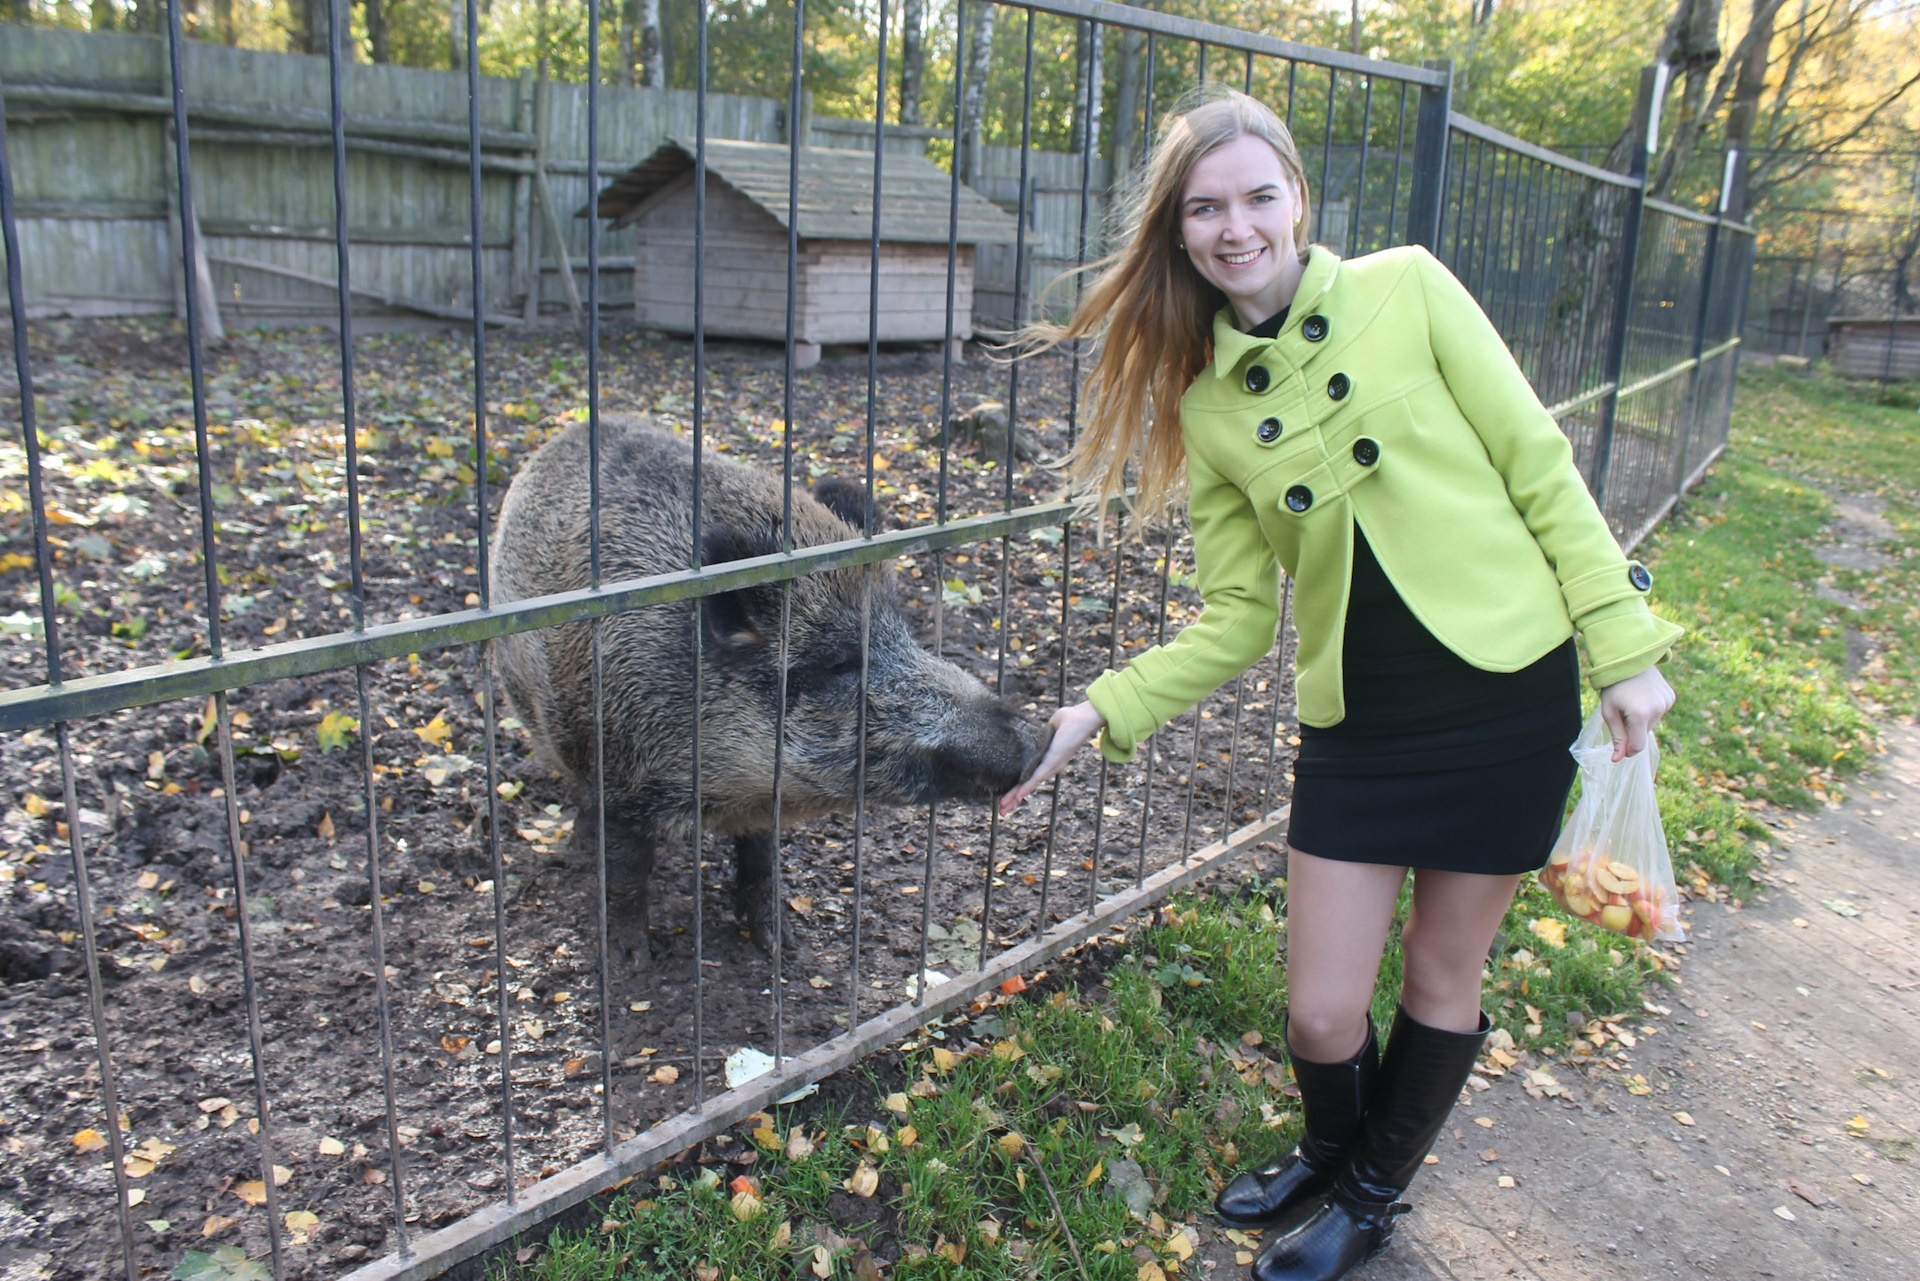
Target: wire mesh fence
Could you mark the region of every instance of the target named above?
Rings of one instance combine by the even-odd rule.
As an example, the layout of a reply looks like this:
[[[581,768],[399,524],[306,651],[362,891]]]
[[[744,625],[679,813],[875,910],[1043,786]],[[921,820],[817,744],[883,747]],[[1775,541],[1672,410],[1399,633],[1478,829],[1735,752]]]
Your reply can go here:
[[[983,803],[1016,779],[1050,707],[1198,613],[1189,550],[1177,528],[1137,543],[1103,542],[1057,498],[1049,468],[1077,433],[1082,351],[1002,365],[945,339],[913,350],[884,344],[886,170],[904,163],[881,89],[866,149],[843,152],[863,188],[866,342],[805,371],[796,326],[809,257],[798,148],[767,218],[785,248],[756,297],[786,314],[779,347],[714,339],[718,263],[743,243],[711,169],[704,20],[689,136],[690,334],[641,333],[608,305],[601,220],[585,218],[579,331],[505,326],[490,299],[509,277],[483,208],[491,143],[477,108],[467,118],[463,331],[393,336],[361,332],[345,68],[328,61],[332,328],[208,343],[191,111],[178,12],[169,10],[166,135],[183,334],[35,317],[15,195],[13,90],[0,149],[18,443],[0,461],[27,490],[8,547],[35,580],[11,625],[0,724],[9,736],[5,948],[11,1029],[37,1058],[7,1105],[32,1174],[7,1193],[26,1245],[84,1276],[164,1269],[200,1240],[236,1243],[275,1272],[434,1276],[1102,933],[1284,828],[1291,703],[1287,621],[1272,656],[1166,729],[1133,766],[1096,763],[1007,821]],[[1036,23],[1079,23],[1133,42],[1141,132],[1196,80],[1227,80],[1284,110],[1315,188],[1315,239],[1349,255],[1410,241],[1434,248],[1479,296],[1561,422],[1622,540],[1636,541],[1724,444],[1751,236],[1738,222],[1643,200],[1638,174],[1606,174],[1449,112],[1449,70],[1381,62],[1093,0],[995,10],[1021,32],[1020,90],[981,136],[1019,139],[1012,180],[982,160],[975,176],[1017,219],[996,316],[1031,315],[1052,275],[1100,257],[1119,197],[1094,146],[1034,163]],[[952,326],[963,273],[961,165],[949,171],[941,312]],[[646,158],[602,150],[596,43],[584,89],[587,176]],[[484,102],[470,5],[466,94]],[[974,76],[962,53],[951,88],[956,121]],[[793,75],[784,118],[802,120],[804,83]],[[800,67],[808,29],[795,9],[791,66]]]

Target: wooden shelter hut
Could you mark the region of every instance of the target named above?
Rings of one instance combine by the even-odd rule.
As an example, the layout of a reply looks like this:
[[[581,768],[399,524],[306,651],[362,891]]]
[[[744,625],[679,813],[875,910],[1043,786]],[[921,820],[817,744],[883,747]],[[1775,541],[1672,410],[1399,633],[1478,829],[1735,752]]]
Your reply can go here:
[[[790,152],[785,145],[708,139],[702,318],[708,336],[786,340]],[[797,297],[793,315],[797,366],[816,364],[823,344],[868,342],[873,224],[873,156],[869,150],[803,148],[799,166]],[[952,182],[948,173],[918,156],[888,152],[882,164],[877,337],[884,342],[942,340],[948,336],[947,279]],[[692,141],[673,138],[598,193],[597,212],[615,227],[635,227],[633,296],[637,323],[676,333],[694,332],[695,153]],[[964,184],[959,191],[951,333],[956,343],[973,335],[974,246],[1016,242],[1016,219]]]
[[[1892,380],[1920,379],[1920,316],[1889,317],[1835,316],[1828,319],[1828,354],[1833,371],[1845,375]]]

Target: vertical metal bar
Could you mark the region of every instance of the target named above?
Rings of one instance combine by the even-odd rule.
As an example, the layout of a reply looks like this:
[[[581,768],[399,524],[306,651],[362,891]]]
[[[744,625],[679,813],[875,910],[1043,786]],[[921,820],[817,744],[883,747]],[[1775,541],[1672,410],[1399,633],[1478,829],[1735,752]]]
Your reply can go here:
[[[1816,221],[1816,237],[1809,265],[1808,286],[1804,302],[1798,336],[1793,349],[1796,355],[1805,356],[1815,289],[1817,285],[1819,260],[1826,222],[1823,218]],[[1712,230],[1718,230],[1717,222]]]
[[[329,0],[329,63],[331,154],[335,209],[336,296],[339,309],[342,402],[348,502],[351,605],[354,631],[364,631],[367,621],[358,465],[356,384],[344,130],[344,72],[341,47],[346,27],[340,11],[342,0]],[[390,989],[386,973],[386,942],[379,855],[379,833],[367,664],[355,665],[356,698],[360,729],[369,886],[374,950],[374,979],[380,1034],[383,1097],[385,1109],[395,1236],[400,1257],[412,1254],[406,1222],[404,1174],[398,1125]]]
[[[465,0],[468,115],[470,265],[473,293],[473,390],[477,548],[479,591],[483,608],[490,604],[490,578],[487,557],[489,513],[487,495],[488,448],[487,433],[485,310],[481,168],[481,140],[477,0]],[[497,1018],[500,1046],[503,1166],[508,1205],[516,1203],[518,1190],[515,1169],[512,1082],[512,1043],[507,986],[508,959],[505,926],[505,866],[500,844],[498,813],[496,721],[491,641],[480,645],[487,763],[488,840],[493,876],[493,904],[497,982]]]
[[[1715,284],[1719,253],[1719,244],[1725,222],[1724,211],[1716,211],[1717,216],[1707,229],[1702,263],[1700,296],[1694,323],[1690,355],[1694,363],[1689,383],[1687,407],[1671,487],[1676,501],[1684,497],[1694,439],[1699,430],[1698,418],[1706,371],[1701,362],[1715,299]]]
[[[1028,9],[1025,32],[1019,218],[1016,239],[1016,266],[1014,282],[1015,324],[1024,323],[1029,303],[1026,286],[1026,257],[1025,234],[1031,198],[1030,165],[1034,51],[1034,14]],[[1011,539],[1004,534],[999,538],[998,595],[995,695],[1004,696],[1008,637],[1007,612],[1010,588]],[[1007,406],[1007,434],[1005,454],[1002,460],[1003,511],[1014,510],[1013,477],[1017,461],[1019,366],[1017,361],[1010,373]],[[999,807],[990,806],[986,865],[987,901],[983,904],[982,957],[990,929],[990,896],[993,865],[996,861],[1001,825]],[[1089,43],[1090,65],[1094,47]],[[930,913],[930,900],[924,907]]]
[[[1280,752],[1279,729],[1279,706],[1285,678],[1285,658],[1287,629],[1289,620],[1292,589],[1292,578],[1288,576],[1283,578],[1282,586],[1280,616],[1273,655],[1275,663],[1275,675],[1271,702],[1268,738],[1269,750],[1267,772],[1263,787],[1261,809],[1263,814],[1271,812],[1273,787]]]
[[[1244,669],[1236,678],[1233,719],[1231,724],[1228,760],[1228,772],[1223,801],[1223,831],[1230,834],[1234,829],[1233,810],[1234,788],[1236,776],[1240,729],[1245,698],[1246,681]]]
[[[22,439],[27,465],[27,482],[48,684],[62,681],[56,590],[53,580],[38,438],[22,261],[18,239],[13,176],[4,109],[0,111],[0,238],[4,242],[11,337],[19,393]],[[101,1078],[105,1120],[126,1281],[138,1281],[140,1273],[135,1260],[124,1137],[121,1133],[117,1078],[106,1021],[89,867],[82,839],[68,725],[63,721],[55,724],[78,918],[88,979],[89,1016]]]
[[[1111,762],[1101,753],[1095,803],[1088,905],[1090,910],[1097,900],[1102,859],[1104,818],[1111,775]],[[1110,589],[1108,668],[1118,668],[1121,627],[1119,604],[1122,586],[1123,549],[1117,538],[1113,546],[1114,566]],[[1063,653],[1063,687],[1065,682]]]
[[[1198,73],[1196,83],[1204,86],[1207,81],[1208,44],[1203,41],[1198,43]]]
[[[1417,115],[1413,178],[1409,209],[1408,241],[1437,253],[1440,245],[1448,156],[1453,65],[1450,59],[1426,61],[1425,66],[1443,72],[1446,80],[1439,86],[1422,86]]]
[[[887,67],[886,0],[879,0],[872,206],[865,456],[865,496],[862,533],[867,539],[874,535],[874,462],[877,421],[877,380],[879,269]],[[863,876],[864,856],[867,709],[869,700],[872,572],[868,565],[861,568],[860,695],[857,720],[855,831],[853,845],[857,879]],[[919,991],[925,997],[926,920],[930,918],[932,891],[930,880],[922,895],[923,920]],[[933,857],[931,845],[927,856],[930,871]],[[860,894],[856,892],[856,917],[860,908]]]
[[[696,92],[694,319],[694,383],[692,401],[693,468],[692,485],[692,568],[699,569],[703,562],[705,332],[704,328],[706,223],[708,66],[709,13],[707,0],[696,0]],[[692,623],[693,728],[691,738],[691,764],[693,799],[693,829],[691,843],[694,880],[694,1093],[696,1106],[704,1103],[706,1091],[704,1041],[705,1025],[704,904],[704,810],[702,789],[704,620],[705,596],[695,598]]]
[[[1298,62],[1290,59],[1287,67],[1285,123],[1290,134],[1293,130],[1295,107],[1295,93],[1298,68]]]
[[[1250,49],[1245,52],[1245,61],[1242,91],[1252,97],[1253,87],[1253,76],[1254,58],[1253,53]]]
[[[1360,138],[1360,152],[1349,235],[1344,251],[1352,255],[1364,252],[1367,242],[1364,237],[1364,216],[1367,164],[1369,155],[1373,100],[1373,77],[1363,79],[1363,120]]]
[[[188,283],[185,294],[189,363],[201,505],[202,547],[205,569],[209,651],[215,659],[223,655],[220,584],[218,579],[211,477],[213,466],[207,416],[199,290],[195,268],[201,257],[197,237],[184,82],[184,37],[178,5],[167,5],[167,41],[180,204],[182,257]],[[263,1041],[254,973],[245,871],[232,757],[226,694],[221,692],[214,699],[230,854],[235,883],[244,1000],[255,1090],[259,1145],[268,1220],[267,1226],[274,1277],[285,1275],[278,1200],[273,1173],[272,1122],[264,1070]],[[70,832],[78,822],[78,814],[69,814]],[[117,1117],[112,1117],[109,1128],[117,1127]]]
[[[800,159],[810,140],[802,132],[809,127],[803,114],[805,0],[794,0],[791,29],[790,74],[787,126],[789,148],[786,267],[785,338],[783,349],[782,414],[782,511],[780,535],[782,551],[791,552],[795,545],[792,528],[794,374],[797,325]],[[783,1010],[782,983],[784,938],[784,897],[781,891],[785,726],[785,714],[788,694],[792,580],[781,580],[781,619],[777,662],[772,804],[774,950],[774,984],[777,1015]],[[848,1027],[858,1026],[858,951],[855,947],[850,989],[854,1003]],[[784,1022],[777,1016],[775,1056],[777,1066],[784,1053]]]
[[[1655,98],[1660,77],[1654,67],[1644,68],[1631,126],[1633,141],[1628,175],[1640,183],[1629,194],[1619,245],[1620,260],[1614,282],[1614,298],[1603,371],[1604,380],[1614,385],[1604,401],[1597,435],[1593,474],[1588,483],[1596,503],[1605,508],[1615,425],[1619,406],[1619,384],[1623,373],[1638,256],[1648,163],[1649,123],[1657,111]]]
[[[1322,148],[1322,161],[1319,186],[1320,199],[1314,203],[1315,226],[1314,237],[1318,241],[1323,235],[1326,203],[1330,189],[1331,154],[1336,108],[1337,82],[1337,70],[1330,67],[1328,71],[1328,89]]]
[[[600,310],[599,148],[600,0],[588,0],[587,152],[587,227],[588,291],[587,338],[589,455],[590,583],[596,590],[601,583],[599,364]],[[601,1107],[604,1146],[610,1154],[615,1146],[612,1022],[613,992],[609,951],[609,875],[606,845],[604,695],[604,620],[596,616],[590,624],[593,718],[593,807],[596,889],[597,975],[600,999]]]
[[[1389,245],[1399,243],[1395,231],[1398,212],[1398,197],[1401,183],[1402,165],[1404,154],[1404,138],[1407,109],[1408,84],[1402,80],[1400,84],[1399,102],[1396,118],[1396,138],[1393,171],[1389,189],[1389,202],[1383,243]]]
[[[1145,776],[1140,826],[1137,843],[1136,886],[1144,882],[1147,839],[1152,812],[1154,768],[1156,757],[1154,739],[1150,738],[1146,747]],[[1170,584],[1172,555],[1175,543],[1174,528],[1170,521],[1165,530],[1161,560],[1159,593],[1156,614],[1156,633],[1155,646],[1164,645],[1167,625],[1167,604]]]

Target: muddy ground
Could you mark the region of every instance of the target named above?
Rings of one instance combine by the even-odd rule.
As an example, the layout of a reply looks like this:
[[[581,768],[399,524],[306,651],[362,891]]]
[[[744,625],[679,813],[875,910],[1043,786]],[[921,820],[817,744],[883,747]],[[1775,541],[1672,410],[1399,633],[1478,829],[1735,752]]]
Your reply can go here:
[[[1160,736],[1156,763],[1102,772],[1087,758],[1053,810],[1041,798],[999,825],[981,805],[839,817],[792,832],[782,846],[787,916],[797,947],[785,960],[777,1019],[771,963],[734,926],[726,853],[710,846],[696,898],[690,858],[667,856],[652,884],[663,956],[610,966],[612,1098],[602,1097],[597,892],[571,793],[509,724],[485,741],[478,654],[469,648],[374,665],[367,674],[392,1050],[384,1053],[375,972],[366,797],[352,669],[231,694],[232,779],[222,769],[218,718],[206,703],[138,708],[71,727],[75,812],[68,813],[56,734],[39,728],[0,742],[0,1273],[61,1281],[121,1271],[122,1238],[67,824],[77,820],[96,932],[102,1022],[118,1103],[136,1268],[169,1271],[185,1251],[235,1243],[260,1258],[274,1210],[291,1276],[335,1275],[394,1246],[387,1079],[400,1146],[400,1211],[414,1233],[440,1226],[571,1162],[688,1106],[735,1049],[798,1052],[901,999],[930,924],[930,966],[952,974],[1122,883],[1214,838],[1233,823],[1284,796],[1287,690],[1266,665]],[[30,335],[60,604],[59,657],[69,678],[211,652],[186,345],[167,325],[49,321]],[[222,642],[226,652],[344,629],[353,616],[338,349],[326,333],[243,333],[208,356],[206,381]],[[923,640],[1040,719],[1106,665],[1116,617],[1122,656],[1153,642],[1161,620],[1161,544],[1127,545],[1098,549],[1079,530],[1012,540],[1003,626],[998,544],[897,564],[897,596]],[[420,616],[477,603],[471,341],[460,336],[382,335],[355,344],[368,621]],[[490,508],[527,453],[586,402],[585,358],[569,333],[490,335],[487,354]],[[940,507],[941,359],[909,350],[883,354],[873,397],[879,508],[893,525],[931,522]],[[16,395],[6,386],[0,487],[0,687],[21,689],[46,679]],[[712,343],[702,421],[715,447],[778,465],[785,408],[778,351]],[[863,475],[869,368],[854,352],[798,376],[792,389],[797,475]],[[603,404],[687,424],[694,362],[688,343],[614,328],[604,344]],[[953,407],[1009,398],[1043,459],[1066,446],[1072,369],[1062,356],[1008,371],[973,352],[954,372]],[[946,513],[959,517],[1053,496],[1058,477],[1030,460],[1007,473],[977,446],[961,443],[947,458]],[[1197,607],[1178,546],[1165,622],[1175,628]],[[486,804],[492,787],[499,810],[499,877]],[[510,1168],[502,1058],[511,1057]]]

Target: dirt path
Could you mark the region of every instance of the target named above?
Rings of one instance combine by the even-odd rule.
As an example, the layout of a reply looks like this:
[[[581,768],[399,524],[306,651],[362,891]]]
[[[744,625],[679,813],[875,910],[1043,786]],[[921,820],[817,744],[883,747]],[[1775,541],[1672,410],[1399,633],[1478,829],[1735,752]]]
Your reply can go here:
[[[1567,1096],[1531,1098],[1525,1090],[1525,1063],[1459,1108],[1410,1198],[1416,1204],[1390,1253],[1358,1274],[1367,1281],[1709,1277],[1908,1281],[1920,1241],[1920,879],[1920,728],[1909,722],[1887,727],[1887,754],[1844,806],[1801,820],[1779,819],[1774,888],[1743,908],[1696,902],[1682,984],[1649,998],[1659,1010],[1628,1024],[1632,1048],[1610,1044],[1587,1066],[1549,1068]],[[1206,1264],[1219,1275],[1239,1275],[1238,1247],[1213,1228],[1204,1244]],[[1630,1094],[1638,1075],[1652,1090]]]

